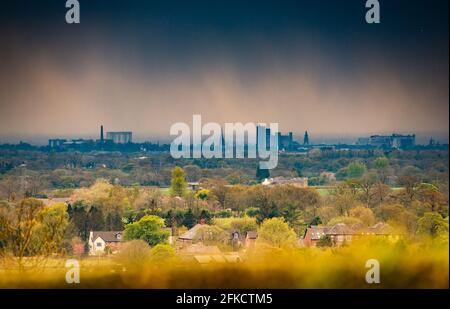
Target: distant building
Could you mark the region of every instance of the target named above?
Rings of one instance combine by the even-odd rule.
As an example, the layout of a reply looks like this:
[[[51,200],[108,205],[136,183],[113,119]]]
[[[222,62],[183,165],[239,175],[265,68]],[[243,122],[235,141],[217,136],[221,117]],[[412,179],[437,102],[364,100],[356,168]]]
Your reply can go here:
[[[340,223],[333,226],[312,226],[306,229],[302,243],[306,246],[316,246],[319,240],[325,237],[330,237],[333,245],[338,246],[348,243],[357,238],[370,236],[385,237],[391,240],[397,240],[402,236],[399,234],[394,232],[390,225],[380,222],[370,227],[366,227],[361,224],[354,224],[349,226],[343,223]]]
[[[132,143],[132,132],[107,132],[107,140],[111,140],[113,143],[118,144],[125,144]]]
[[[255,244],[258,237],[258,235],[256,231],[248,231],[246,235],[245,242],[245,247],[248,248],[252,247]]]
[[[194,243],[201,242],[206,239],[210,236],[209,233],[210,226],[209,225],[201,224],[196,224],[195,226],[190,229],[180,236],[178,237],[177,244],[177,248],[180,249],[193,244]]]
[[[406,148],[410,148],[414,146],[415,146],[415,134],[411,135],[407,135],[393,134],[392,137],[392,147],[394,148],[398,148],[402,149]]]
[[[415,134],[409,135],[393,134],[389,136],[385,135],[374,135],[370,136],[369,141],[369,145],[379,148],[394,148],[401,149],[410,148],[415,145]]]
[[[95,142],[91,139],[73,139],[69,142],[67,142],[63,145],[70,145],[74,146],[79,145],[85,145],[89,144],[93,145],[94,143]]]
[[[309,145],[309,136],[307,131],[306,130],[304,136],[304,140],[303,144],[305,145]]]
[[[49,147],[54,148],[62,147],[67,141],[66,139],[49,139]]]
[[[390,136],[378,135],[371,135],[369,139],[369,144],[372,146],[379,148],[391,148],[392,142],[392,141]]]
[[[369,145],[369,138],[365,137],[361,137],[360,139],[359,137],[356,143],[358,145]]]
[[[292,132],[290,132],[286,135],[282,135],[280,131],[278,134],[278,145],[279,149],[286,150],[291,150],[293,147],[294,149],[294,143],[293,136]]]
[[[104,143],[104,132],[103,125],[101,125],[100,132],[100,143],[104,144],[102,143]]]
[[[286,184],[292,185],[296,187],[303,188],[307,188],[308,186],[308,178],[306,177],[299,177],[289,178],[283,177],[279,176],[281,177],[267,178],[262,182],[262,185],[269,186],[283,185]]]
[[[111,253],[115,253],[117,252],[122,241],[123,232],[119,231],[90,231],[88,243],[89,247],[89,255],[95,255],[102,254],[110,252]]]

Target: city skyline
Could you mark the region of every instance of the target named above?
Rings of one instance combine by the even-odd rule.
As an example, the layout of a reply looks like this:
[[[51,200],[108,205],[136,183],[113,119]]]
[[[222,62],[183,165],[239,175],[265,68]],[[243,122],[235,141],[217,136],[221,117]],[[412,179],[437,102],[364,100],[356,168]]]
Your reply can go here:
[[[360,144],[360,140],[368,139],[372,136],[389,136],[398,134],[403,135],[414,135],[417,145],[428,145],[431,139],[435,143],[444,144],[448,144],[449,141],[447,133],[431,132],[417,134],[414,132],[385,132],[381,131],[363,135],[353,134],[316,134],[312,132],[312,142],[309,136],[311,132],[307,130],[296,132],[279,130],[277,134],[281,137],[286,138],[292,138],[292,141],[304,145],[305,134],[308,135],[308,144],[318,145],[323,144],[337,145],[341,144],[356,145]],[[104,130],[104,125],[99,125],[100,131],[86,135],[75,135],[77,134],[61,135],[23,136],[4,137],[0,133],[0,144],[9,144],[28,143],[33,145],[42,146],[48,145],[50,140],[78,141],[82,140],[87,141],[99,142],[116,139],[112,135],[119,135],[128,134],[131,141],[131,134],[133,143],[151,143],[170,144],[173,140],[173,136],[163,136],[141,135],[129,130]],[[203,138],[207,138],[209,135],[203,135]]]

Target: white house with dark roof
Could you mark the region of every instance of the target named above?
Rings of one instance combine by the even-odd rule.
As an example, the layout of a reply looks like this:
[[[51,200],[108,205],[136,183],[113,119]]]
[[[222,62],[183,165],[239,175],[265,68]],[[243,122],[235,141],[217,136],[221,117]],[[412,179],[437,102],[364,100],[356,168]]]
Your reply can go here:
[[[111,253],[115,253],[117,252],[122,241],[123,233],[122,231],[90,231],[88,243],[89,247],[89,255],[97,255],[106,253],[110,252]]]

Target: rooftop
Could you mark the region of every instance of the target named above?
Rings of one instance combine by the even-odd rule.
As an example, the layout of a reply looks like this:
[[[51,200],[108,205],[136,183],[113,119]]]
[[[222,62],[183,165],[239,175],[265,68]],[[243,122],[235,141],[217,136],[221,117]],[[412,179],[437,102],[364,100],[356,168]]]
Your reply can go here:
[[[392,227],[387,224],[382,222],[379,222],[371,227],[367,227],[362,224],[354,224],[349,226],[343,223],[340,223],[333,226],[312,226],[308,228],[305,234],[309,232],[312,240],[316,240],[320,239],[323,235],[362,235],[366,234],[379,235],[388,235],[393,233]]]
[[[106,242],[118,242],[122,241],[122,236],[123,232],[121,231],[92,231],[92,240],[94,240],[98,238],[99,237],[105,241]]]

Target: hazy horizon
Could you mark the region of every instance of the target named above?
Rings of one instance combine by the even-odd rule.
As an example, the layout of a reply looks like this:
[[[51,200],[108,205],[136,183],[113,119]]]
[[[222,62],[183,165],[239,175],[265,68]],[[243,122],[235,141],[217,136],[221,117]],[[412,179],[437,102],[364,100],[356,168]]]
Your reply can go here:
[[[106,131],[133,131],[135,137],[169,137],[170,126],[176,122],[191,123],[193,114],[201,114],[205,122],[278,122],[282,132],[292,131],[300,135],[305,129],[317,135],[363,136],[375,133],[413,133],[425,135],[435,131],[448,136],[449,123],[448,1],[442,1],[430,6],[422,2],[398,1],[383,3],[381,25],[369,25],[364,20],[365,10],[363,1],[327,2],[285,1],[281,3],[267,0],[255,5],[250,1],[224,3],[215,1],[178,2],[176,6],[160,1],[84,1],[81,5],[81,24],[69,25],[64,22],[65,8],[60,2],[48,0],[33,4],[18,0],[5,2],[6,9],[0,11],[0,138],[79,136],[97,136],[99,124],[103,124]]]
[[[69,140],[81,138],[82,139],[90,139],[95,140],[99,139],[99,131],[95,133],[84,135],[71,134],[65,135],[35,135],[5,136],[0,133],[0,144],[17,144],[21,142],[28,143],[39,146],[47,145],[49,139],[60,138]],[[394,133],[403,134],[415,134],[415,132],[402,132],[398,131],[390,132],[373,132],[367,135],[349,134],[338,134],[334,133],[324,134],[315,134],[314,132],[308,131],[309,138],[312,144],[319,144],[323,143],[336,144],[355,144],[358,138],[362,138],[377,134],[384,134],[389,135]],[[449,134],[445,132],[427,132],[416,134],[416,144],[428,144],[430,138],[442,144],[449,144]],[[174,139],[168,135],[164,136],[148,134],[137,134],[133,131],[133,142],[140,143],[144,142],[161,143],[169,143]],[[304,132],[293,132],[293,139],[302,144]],[[282,131],[281,134],[287,134],[287,131]],[[108,132],[105,128],[105,134]]]

